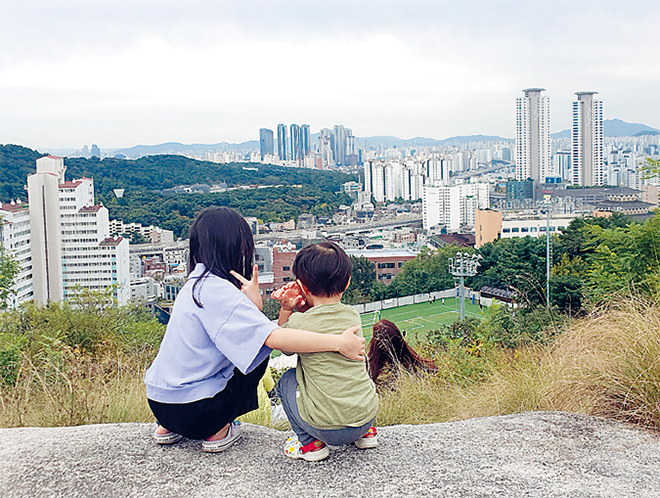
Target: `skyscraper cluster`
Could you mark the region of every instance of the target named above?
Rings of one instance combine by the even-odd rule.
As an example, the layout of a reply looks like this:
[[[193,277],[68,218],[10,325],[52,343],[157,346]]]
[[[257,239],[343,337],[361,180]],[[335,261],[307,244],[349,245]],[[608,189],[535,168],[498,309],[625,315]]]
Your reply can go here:
[[[606,183],[604,157],[602,102],[593,98],[597,92],[576,92],[577,97],[573,104],[573,114],[570,159],[566,153],[562,153],[554,165],[551,159],[550,136],[550,98],[540,94],[546,89],[538,88],[523,89],[524,97],[518,98],[516,104],[516,144],[515,149],[516,171],[516,180],[520,181],[533,180],[536,187],[547,182],[551,182],[554,176],[566,176],[573,185],[584,186],[601,186]],[[564,174],[567,165],[570,170],[568,174]]]
[[[293,161],[303,165],[306,159],[310,158],[309,163],[320,169],[331,166],[340,166],[357,165],[359,159],[355,147],[355,139],[351,130],[341,125],[335,125],[333,129],[325,128],[321,129],[318,136],[318,143],[315,149],[313,145],[309,125],[305,124],[300,125],[294,124],[288,125],[282,123],[277,125],[277,151],[275,151],[274,134],[272,130],[264,128],[260,129],[260,153],[262,161],[266,156],[275,156],[281,161]]]
[[[292,124],[288,127],[284,124],[279,124],[277,128],[277,157],[282,161],[301,161],[310,155],[310,132],[309,125],[305,124],[302,125]],[[272,133],[272,131],[265,129],[260,130],[265,131]],[[262,150],[262,159],[264,154]]]

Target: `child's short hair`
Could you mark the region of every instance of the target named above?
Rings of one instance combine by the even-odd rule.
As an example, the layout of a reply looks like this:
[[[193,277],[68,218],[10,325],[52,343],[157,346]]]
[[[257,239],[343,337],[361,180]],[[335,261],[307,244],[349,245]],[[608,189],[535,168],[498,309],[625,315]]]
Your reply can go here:
[[[296,256],[292,269],[295,277],[303,283],[314,296],[328,297],[343,293],[346,289],[352,272],[352,264],[346,252],[336,244],[331,242],[322,242],[304,247]]]

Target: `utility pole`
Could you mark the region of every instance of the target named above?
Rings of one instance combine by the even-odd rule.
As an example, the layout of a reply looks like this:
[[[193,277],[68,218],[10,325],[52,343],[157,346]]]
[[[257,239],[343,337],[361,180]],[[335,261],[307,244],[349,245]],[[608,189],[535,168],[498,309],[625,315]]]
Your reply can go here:
[[[546,227],[546,305],[549,311],[550,307],[550,289],[551,267],[551,239],[550,226],[551,206],[552,206],[550,193],[546,193],[544,196],[544,202],[546,209],[546,216],[547,220]]]
[[[475,253],[471,254],[465,252],[463,253],[457,252],[455,258],[449,258],[448,262],[449,266],[449,271],[454,277],[459,279],[460,318],[461,320],[465,319],[465,294],[464,277],[477,275],[477,266],[480,265],[479,261],[483,257]]]

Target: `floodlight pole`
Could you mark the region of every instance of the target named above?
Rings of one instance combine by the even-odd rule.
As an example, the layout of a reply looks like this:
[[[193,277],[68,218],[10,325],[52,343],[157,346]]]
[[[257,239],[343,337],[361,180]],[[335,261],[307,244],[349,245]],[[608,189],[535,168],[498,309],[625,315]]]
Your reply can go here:
[[[465,309],[465,293],[464,276],[474,276],[477,272],[477,268],[480,264],[478,259],[482,259],[481,255],[464,253],[457,252],[455,258],[449,258],[449,271],[454,277],[459,279],[460,318],[461,320],[465,319],[466,314]]]
[[[464,276],[462,273],[459,278],[460,278],[459,288],[460,290],[460,318],[461,320],[465,319],[465,293]],[[461,269],[463,264],[463,260],[460,260],[461,264]]]

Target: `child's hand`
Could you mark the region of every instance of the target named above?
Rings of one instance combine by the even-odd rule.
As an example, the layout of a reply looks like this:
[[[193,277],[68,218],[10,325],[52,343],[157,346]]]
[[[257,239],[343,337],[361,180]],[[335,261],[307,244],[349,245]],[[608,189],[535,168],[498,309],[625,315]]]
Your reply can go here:
[[[306,303],[301,291],[300,287],[297,282],[290,282],[279,289],[272,293],[271,297],[279,301],[283,310],[288,311],[292,311],[293,309],[305,307]]]
[[[252,279],[248,280],[243,276],[232,270],[229,272],[242,284],[241,291],[259,308],[257,309],[262,310],[263,306],[262,298],[259,291],[258,276],[258,267],[255,263],[253,267]]]

